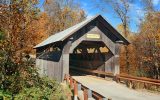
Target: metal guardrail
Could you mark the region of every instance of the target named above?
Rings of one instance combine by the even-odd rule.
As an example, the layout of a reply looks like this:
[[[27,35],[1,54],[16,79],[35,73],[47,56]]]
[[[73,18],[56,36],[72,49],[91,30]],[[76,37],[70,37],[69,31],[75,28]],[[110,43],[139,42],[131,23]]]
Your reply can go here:
[[[108,99],[100,94],[92,90],[91,90],[87,87],[82,84],[74,79],[69,75],[65,75],[65,79],[63,80],[67,80],[66,81],[69,85],[72,90],[73,90],[74,94],[74,100],[77,100],[78,96],[78,91],[83,91],[84,99],[84,100],[88,100],[88,98],[94,98],[96,100],[111,100],[111,98],[108,98]]]
[[[137,77],[126,74],[118,74],[120,75],[116,75],[116,80],[117,82],[124,81],[128,81],[130,85],[131,84],[134,82],[138,82],[146,84],[152,84],[150,85],[160,86],[160,80],[152,79],[144,77]]]

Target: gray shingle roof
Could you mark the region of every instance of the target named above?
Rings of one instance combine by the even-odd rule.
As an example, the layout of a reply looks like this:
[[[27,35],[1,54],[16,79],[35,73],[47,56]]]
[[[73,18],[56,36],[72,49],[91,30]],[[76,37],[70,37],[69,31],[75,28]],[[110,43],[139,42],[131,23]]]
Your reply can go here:
[[[81,22],[80,23],[73,26],[65,30],[55,34],[49,37],[45,40],[34,47],[35,48],[41,47],[55,42],[62,41],[67,38],[67,37],[71,35],[78,30],[87,24],[98,16],[100,15],[96,15],[96,16],[89,18],[88,18],[85,20]]]

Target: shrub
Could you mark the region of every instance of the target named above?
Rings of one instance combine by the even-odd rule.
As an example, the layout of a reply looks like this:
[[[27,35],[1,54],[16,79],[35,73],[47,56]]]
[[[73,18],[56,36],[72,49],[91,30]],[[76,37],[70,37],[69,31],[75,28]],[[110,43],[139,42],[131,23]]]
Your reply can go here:
[[[11,93],[5,92],[2,90],[0,90],[0,100],[11,100],[12,98],[12,97]]]
[[[64,100],[63,92],[60,85],[54,80],[50,80],[49,78],[45,77],[46,78],[42,78],[39,86],[35,86],[30,88],[25,88],[18,94],[13,98],[16,100]]]

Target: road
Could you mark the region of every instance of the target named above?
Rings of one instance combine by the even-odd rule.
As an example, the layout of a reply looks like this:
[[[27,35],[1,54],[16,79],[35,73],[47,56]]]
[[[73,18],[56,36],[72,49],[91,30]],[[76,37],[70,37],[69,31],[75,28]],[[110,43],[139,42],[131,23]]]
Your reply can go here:
[[[160,100],[160,94],[151,93],[146,91],[139,91],[128,88],[124,85],[116,83],[115,81],[108,80],[108,81],[106,80],[91,76],[87,75],[85,76],[73,76],[74,80],[75,79],[92,90],[93,90],[106,97],[107,98],[112,98],[112,100]]]

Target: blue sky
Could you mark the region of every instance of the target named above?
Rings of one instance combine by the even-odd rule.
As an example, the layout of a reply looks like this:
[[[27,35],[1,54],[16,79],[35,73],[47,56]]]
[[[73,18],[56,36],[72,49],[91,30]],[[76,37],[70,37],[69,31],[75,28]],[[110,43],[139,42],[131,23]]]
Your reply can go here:
[[[110,24],[116,28],[118,24],[122,23],[121,22],[119,18],[117,16],[112,7],[103,3],[100,3],[102,1],[100,0],[75,0],[75,2],[79,3],[82,9],[86,12],[87,16],[88,17],[95,16],[93,15],[101,14]],[[145,12],[144,12],[141,2],[143,0],[132,0],[135,2],[130,3],[130,10],[129,15],[131,16],[130,19],[130,30],[133,32],[137,32],[138,30],[138,26],[136,25],[139,25],[140,21],[139,19],[143,19],[144,15]],[[160,0],[152,0],[153,4],[155,8],[156,9],[160,11]],[[97,8],[97,3],[99,3],[101,4],[98,5],[105,8],[107,10],[100,9],[98,6]],[[40,0],[40,5],[41,5],[44,0]]]

